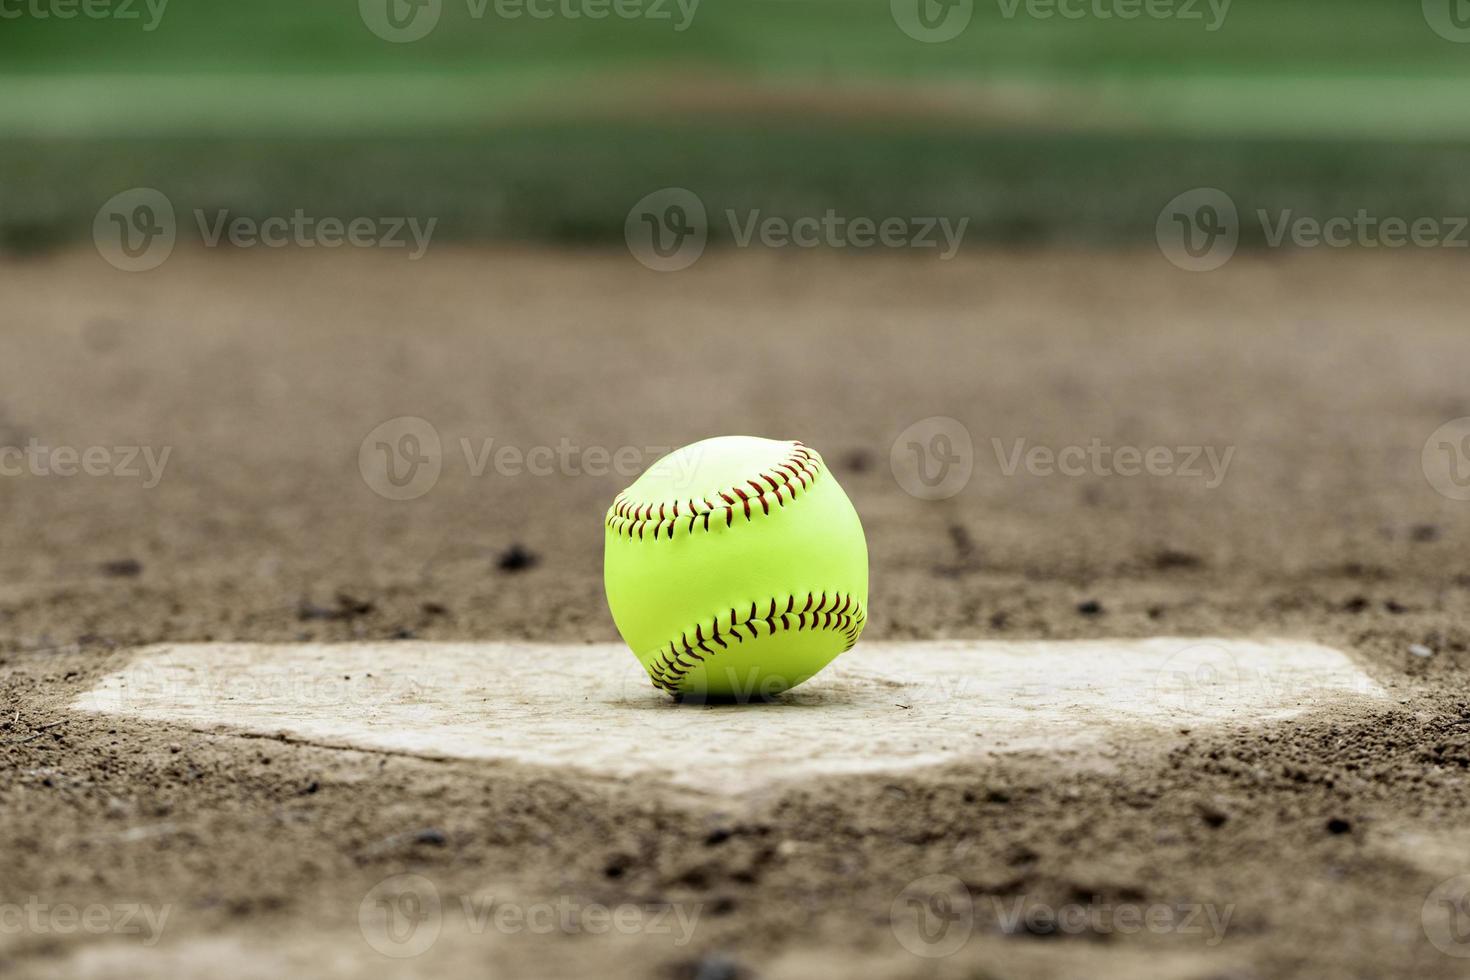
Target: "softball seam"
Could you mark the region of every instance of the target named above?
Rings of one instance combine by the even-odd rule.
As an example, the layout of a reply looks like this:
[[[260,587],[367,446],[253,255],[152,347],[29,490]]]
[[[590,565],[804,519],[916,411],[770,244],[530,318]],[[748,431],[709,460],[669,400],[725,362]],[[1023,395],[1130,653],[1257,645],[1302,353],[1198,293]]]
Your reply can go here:
[[[722,503],[713,502],[708,497],[669,502],[637,504],[628,499],[626,490],[619,493],[606,517],[606,527],[616,535],[643,540],[651,527],[651,535],[655,540],[662,534],[671,540],[682,523],[684,533],[692,534],[698,526],[706,532],[720,525],[721,515],[725,527],[731,527],[738,512],[749,522],[755,515],[754,505],[758,505],[762,515],[770,515],[772,504],[783,507],[814,484],[823,467],[820,455],[797,441],[786,460],[746,481],[744,485],[727,488],[714,494]]]
[[[846,644],[839,653],[851,650],[865,626],[866,616],[861,606],[849,593],[834,592],[828,608],[828,595],[824,590],[819,599],[809,591],[805,605],[799,612],[795,610],[796,595],[788,595],[784,611],[778,612],[779,599],[771,598],[766,616],[759,613],[760,602],[752,602],[750,613],[745,619],[737,621],[738,614],[733,606],[729,611],[729,625],[722,631],[718,614],[711,621],[711,634],[705,637],[702,623],[695,626],[695,637],[692,644],[686,632],[681,634],[678,641],[670,641],[667,651],[660,648],[658,655],[647,668],[655,686],[676,695],[684,676],[707,659],[696,650],[712,657],[718,654],[706,644],[715,643],[722,649],[728,649],[727,636],[742,644],[746,638],[740,631],[742,627],[749,631],[752,641],[763,635],[756,624],[764,623],[768,628],[765,637],[783,631],[808,629],[840,632],[846,639]],[[787,621],[794,616],[795,626]]]

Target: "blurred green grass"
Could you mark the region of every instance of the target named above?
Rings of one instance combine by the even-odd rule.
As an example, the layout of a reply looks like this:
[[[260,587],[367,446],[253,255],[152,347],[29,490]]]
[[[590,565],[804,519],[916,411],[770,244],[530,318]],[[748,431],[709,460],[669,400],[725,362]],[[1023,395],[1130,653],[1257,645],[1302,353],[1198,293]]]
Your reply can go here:
[[[1168,200],[1192,186],[1216,186],[1233,195],[1242,213],[1242,245],[1262,243],[1253,211],[1289,209],[1300,215],[1372,214],[1410,216],[1470,215],[1470,144],[1405,142],[1386,154],[1378,142],[1130,136],[1101,133],[977,132],[764,120],[744,126],[692,122],[679,127],[650,122],[507,125],[489,133],[384,138],[13,140],[0,145],[0,185],[20,191],[2,214],[0,240],[17,251],[44,248],[88,235],[97,207],[120,188],[154,186],[173,200],[183,236],[197,238],[195,210],[261,220],[303,209],[310,215],[436,217],[436,239],[609,244],[621,242],[627,212],[643,195],[665,186],[685,186],[700,196],[709,212],[712,242],[731,240],[725,209],[791,218],[834,210],[843,215],[970,218],[966,244],[1110,244],[1152,241],[1155,218]]]
[[[690,187],[715,211],[729,206],[794,217],[834,208],[846,214],[970,217],[968,241],[1117,243],[1148,239],[1161,204],[1192,186],[1221,186],[1250,206],[1289,206],[1301,213],[1459,214],[1470,208],[1470,46],[1451,44],[1430,31],[1418,4],[1370,0],[1235,0],[1218,31],[1199,21],[1004,18],[998,3],[977,2],[972,24],[951,42],[922,44],[898,30],[886,0],[703,0],[685,31],[666,20],[471,17],[465,0],[445,0],[441,21],[424,40],[392,45],[368,31],[354,2],[171,0],[154,31],[136,21],[7,19],[0,36],[0,220],[0,243],[31,249],[87,236],[98,205],[127,186],[159,187],[183,210],[225,208],[258,218],[294,212],[438,216],[440,238],[581,242],[619,241],[628,207],[658,186]]]
[[[898,29],[886,0],[702,0],[683,30],[677,0],[660,0],[670,19],[496,17],[494,1],[477,18],[468,0],[445,0],[437,27],[423,39],[403,44],[386,43],[368,30],[354,2],[171,0],[153,30],[145,32],[146,0],[135,0],[143,20],[9,19],[0,35],[0,61],[6,73],[152,74],[205,72],[363,74],[414,72],[501,74],[625,70],[689,70],[785,76],[932,77],[1090,77],[1122,74],[1360,76],[1465,76],[1470,70],[1464,47],[1442,40],[1429,29],[1419,4],[1377,0],[1234,0],[1215,31],[1207,0],[1193,4],[1202,19],[1039,19],[1020,12],[1008,17],[998,0],[978,0],[969,26],[951,41],[920,44]]]

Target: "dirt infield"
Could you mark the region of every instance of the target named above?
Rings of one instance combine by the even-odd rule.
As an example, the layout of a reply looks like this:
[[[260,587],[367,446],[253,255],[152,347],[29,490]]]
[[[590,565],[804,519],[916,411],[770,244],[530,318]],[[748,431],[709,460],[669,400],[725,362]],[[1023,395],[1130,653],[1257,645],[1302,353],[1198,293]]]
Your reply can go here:
[[[647,272],[625,253],[436,249],[424,260],[341,251],[179,251],[154,273],[121,274],[86,249],[0,264],[0,448],[0,466],[0,966],[9,975],[406,975],[747,977],[863,976],[1459,976],[1470,951],[1470,874],[1467,511],[1453,420],[1470,415],[1462,260],[1421,254],[1239,255],[1213,274],[1184,274],[1155,253],[965,253],[956,260],[715,251],[676,275]],[[913,773],[839,776],[731,799],[506,762],[424,759],[74,713],[68,706],[147,644],[201,641],[616,641],[600,592],[601,518],[611,495],[664,448],[731,431],[802,440],[821,451],[864,518],[873,568],[867,640],[1289,637],[1341,650],[1387,697],[1273,720],[1240,715],[1163,740],[1140,732],[1088,766],[1063,766],[1045,749]],[[412,911],[436,929],[426,949],[404,958],[390,916]],[[626,929],[592,927],[600,910],[626,911]],[[92,929],[56,913],[98,907]]]

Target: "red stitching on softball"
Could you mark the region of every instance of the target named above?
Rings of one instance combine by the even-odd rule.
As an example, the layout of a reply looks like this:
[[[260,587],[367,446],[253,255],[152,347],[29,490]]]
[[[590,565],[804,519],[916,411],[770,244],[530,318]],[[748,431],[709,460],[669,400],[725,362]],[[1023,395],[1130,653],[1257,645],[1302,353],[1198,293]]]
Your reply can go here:
[[[710,516],[723,513],[725,527],[731,527],[738,512],[747,522],[755,518],[753,503],[759,503],[762,515],[768,516],[772,512],[771,503],[781,508],[797,498],[799,490],[805,490],[814,484],[823,466],[820,456],[800,443],[794,443],[787,459],[745,481],[751,490],[731,486],[712,495],[723,503],[715,504],[708,498],[658,503],[632,503],[622,491],[615,500],[605,520],[606,527],[621,537],[644,539],[644,532],[651,524],[653,540],[663,537],[672,540],[681,517],[687,516],[688,523],[684,533],[692,533],[702,518],[703,530],[710,531]],[[687,502],[688,514],[681,514],[680,505]],[[758,480],[770,483],[770,489],[765,489]]]
[[[743,643],[739,630],[742,626],[751,632],[751,639],[758,639],[761,634],[755,623],[764,623],[770,628],[766,636],[779,632],[775,621],[780,620],[779,630],[814,630],[839,632],[847,641],[841,652],[849,650],[854,646],[865,625],[866,617],[861,607],[849,593],[833,593],[831,601],[834,607],[824,613],[820,626],[817,615],[823,613],[828,600],[824,590],[818,602],[809,591],[806,606],[797,617],[797,624],[793,627],[785,620],[794,612],[796,595],[789,595],[785,612],[777,613],[778,598],[771,597],[768,614],[761,616],[758,602],[753,602],[750,613],[744,620],[737,621],[735,608],[729,610],[731,622],[727,632]],[[683,659],[687,656],[702,664],[708,659],[696,651],[712,656],[717,654],[705,645],[711,639],[727,650],[729,646],[721,640],[722,633],[717,615],[711,622],[712,634],[707,639],[702,632],[702,624],[695,624],[696,642],[691,644],[686,633],[681,633],[678,641],[669,641],[667,653],[661,648],[648,669],[654,685],[671,694],[678,694],[680,682],[697,664]],[[836,608],[839,596],[843,600],[841,608]],[[810,610],[812,619],[808,623],[805,618]]]

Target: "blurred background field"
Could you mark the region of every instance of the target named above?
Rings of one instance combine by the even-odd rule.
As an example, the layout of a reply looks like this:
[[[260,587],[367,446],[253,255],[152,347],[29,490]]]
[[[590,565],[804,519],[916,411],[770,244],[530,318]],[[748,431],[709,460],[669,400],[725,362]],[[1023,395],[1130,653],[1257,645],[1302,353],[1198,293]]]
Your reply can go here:
[[[1224,188],[1247,210],[1291,208],[1301,214],[1449,215],[1470,213],[1470,49],[1436,34],[1421,4],[1371,0],[1175,1],[1171,19],[1100,17],[1120,0],[1069,0],[1081,18],[1039,17],[1005,0],[976,1],[969,24],[947,41],[926,44],[905,33],[891,4],[872,0],[642,0],[644,16],[588,18],[589,0],[557,0],[549,18],[507,17],[493,0],[444,0],[432,30],[410,43],[391,43],[368,28],[373,8],[404,0],[196,2],[129,0],[129,18],[55,17],[61,0],[26,0],[0,30],[0,242],[20,252],[86,238],[99,204],[129,186],[158,187],[183,210],[227,208],[239,216],[396,214],[438,217],[438,238],[579,243],[619,242],[630,205],[660,186],[690,187],[710,206],[789,216],[824,213],[969,217],[967,243],[1125,243],[1148,240],[1163,202],[1196,185]],[[1242,239],[1249,245],[1260,228],[1246,221]]]

